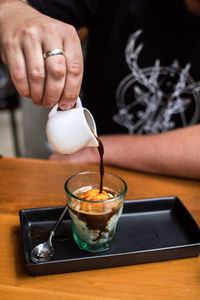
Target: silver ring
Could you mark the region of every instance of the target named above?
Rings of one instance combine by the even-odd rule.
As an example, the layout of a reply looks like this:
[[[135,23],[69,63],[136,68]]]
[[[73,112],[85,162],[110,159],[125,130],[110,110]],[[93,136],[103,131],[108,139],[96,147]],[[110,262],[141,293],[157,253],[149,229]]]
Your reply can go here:
[[[43,55],[45,59],[51,56],[56,55],[64,55],[64,54],[63,50],[57,48],[55,49],[49,50],[44,53]]]

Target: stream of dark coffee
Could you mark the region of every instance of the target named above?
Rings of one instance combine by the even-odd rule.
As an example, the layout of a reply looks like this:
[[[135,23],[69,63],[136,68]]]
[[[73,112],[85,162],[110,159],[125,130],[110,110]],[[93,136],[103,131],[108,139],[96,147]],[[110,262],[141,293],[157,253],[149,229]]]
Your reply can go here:
[[[96,140],[97,139],[99,144],[98,149],[98,150],[100,157],[100,168],[99,166],[100,170],[100,186],[99,188],[101,194],[103,190],[103,184],[104,168],[104,163],[103,159],[104,151],[104,147],[102,142],[100,138],[96,136]]]
[[[101,194],[103,191],[103,184],[104,168],[104,163],[103,159],[104,151],[104,147],[102,142],[100,138],[96,135],[92,129],[91,130],[93,134],[97,140],[99,144],[98,149],[99,154],[100,158],[100,164],[99,168],[100,172],[100,184],[99,189]]]

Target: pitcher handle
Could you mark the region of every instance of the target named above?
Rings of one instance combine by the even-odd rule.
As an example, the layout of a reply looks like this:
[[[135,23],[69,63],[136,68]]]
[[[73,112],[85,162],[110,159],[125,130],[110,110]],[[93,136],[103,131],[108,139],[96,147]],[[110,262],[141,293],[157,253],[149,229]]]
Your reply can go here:
[[[82,108],[82,103],[80,97],[77,98],[79,99],[77,99],[75,108]]]
[[[50,110],[48,117],[49,118],[56,114],[58,109],[58,104],[53,105],[55,106]]]

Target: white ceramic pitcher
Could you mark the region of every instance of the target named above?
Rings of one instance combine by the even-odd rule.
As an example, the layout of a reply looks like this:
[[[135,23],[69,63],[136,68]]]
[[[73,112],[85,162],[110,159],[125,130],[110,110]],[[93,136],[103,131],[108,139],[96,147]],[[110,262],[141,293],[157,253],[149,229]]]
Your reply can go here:
[[[64,111],[58,110],[58,104],[55,105],[51,110],[49,114],[48,119],[46,126],[46,132],[48,140],[53,149],[57,152],[63,154],[70,154],[75,152],[85,147],[98,147],[98,142],[92,131],[97,135],[96,126],[94,119],[90,112],[85,108],[82,105],[80,98],[78,98],[75,107],[71,109]]]

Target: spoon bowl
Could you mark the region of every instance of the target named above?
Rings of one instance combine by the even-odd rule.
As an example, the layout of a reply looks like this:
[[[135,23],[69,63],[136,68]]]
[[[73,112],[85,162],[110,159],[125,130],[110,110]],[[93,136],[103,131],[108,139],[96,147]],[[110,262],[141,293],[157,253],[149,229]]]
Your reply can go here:
[[[35,263],[44,262],[49,261],[52,257],[54,253],[54,249],[51,241],[52,235],[50,235],[49,240],[36,246],[31,252],[31,260]]]
[[[47,241],[36,246],[32,249],[30,256],[31,261],[35,263],[45,262],[50,260],[53,257],[54,253],[54,249],[52,245],[52,239],[54,235],[57,228],[61,222],[68,208],[68,206],[66,206],[59,218],[55,225],[53,229],[50,233],[49,235],[49,239]]]

